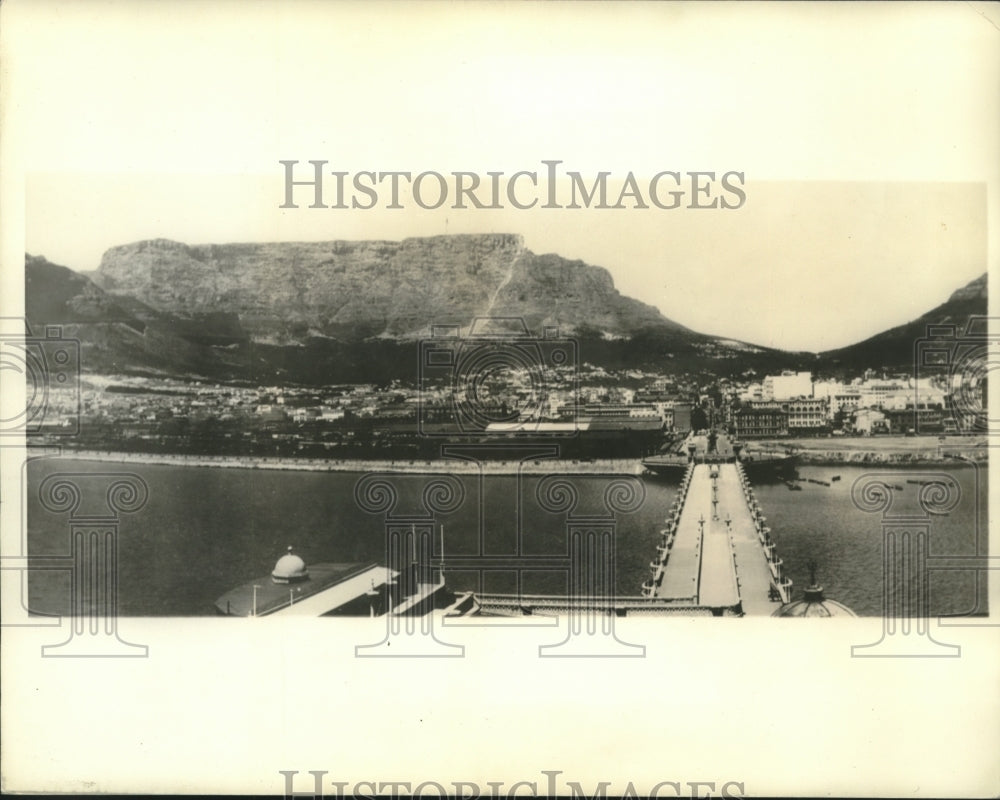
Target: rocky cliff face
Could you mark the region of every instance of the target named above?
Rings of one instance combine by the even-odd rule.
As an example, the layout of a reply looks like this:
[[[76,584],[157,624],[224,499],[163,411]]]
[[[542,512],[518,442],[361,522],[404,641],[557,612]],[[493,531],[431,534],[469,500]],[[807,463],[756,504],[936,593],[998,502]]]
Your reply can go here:
[[[553,255],[538,256],[525,249],[522,237],[508,234],[442,236],[391,241],[345,241],[191,246],[163,239],[128,244],[108,250],[93,280],[112,295],[129,295],[160,311],[194,319],[210,313],[236,315],[242,329],[255,341],[284,344],[319,336],[350,340],[377,337],[408,339],[424,336],[434,324],[467,326],[476,316],[523,316],[533,331],[545,325],[559,326],[566,334],[583,327],[620,336],[651,327],[687,330],[664,318],[655,308],[620,295],[606,270]]]

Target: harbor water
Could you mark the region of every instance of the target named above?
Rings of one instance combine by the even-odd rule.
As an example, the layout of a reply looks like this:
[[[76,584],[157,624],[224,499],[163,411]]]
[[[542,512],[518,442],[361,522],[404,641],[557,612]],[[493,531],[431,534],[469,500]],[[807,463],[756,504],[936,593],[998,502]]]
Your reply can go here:
[[[51,458],[34,461],[28,466],[28,557],[67,555],[70,545],[69,514],[49,511],[39,501],[39,488],[45,477],[57,473],[135,472],[149,485],[149,501],[135,513],[122,516],[118,541],[118,603],[121,616],[213,616],[215,600],[230,589],[269,573],[276,559],[290,546],[308,562],[385,562],[386,511],[365,510],[355,497],[355,488],[367,473],[319,472],[100,462]],[[883,524],[880,514],[859,510],[851,500],[851,486],[874,468],[801,466],[794,484],[754,482],[755,491],[798,599],[810,580],[809,563],[814,560],[825,594],[867,617],[883,613]],[[560,568],[520,573],[515,568],[484,571],[447,569],[448,557],[482,555],[507,557],[567,554],[567,513],[595,517],[610,513],[604,501],[609,478],[592,475],[569,476],[580,498],[574,509],[546,510],[538,500],[540,476],[478,475],[456,474],[464,495],[457,507],[435,513],[435,526],[443,525],[446,580],[453,590],[565,594],[568,576]],[[622,477],[641,484],[642,502],[634,511],[614,513],[617,594],[638,596],[678,484],[673,479]],[[957,466],[945,470],[960,484],[961,500],[948,514],[930,516],[930,556],[973,556],[986,545],[987,494],[986,467]],[[985,582],[972,571],[931,571],[929,614],[961,614],[985,611]],[[69,610],[70,576],[65,570],[30,570],[27,593],[31,612],[63,615]],[[395,475],[387,477],[399,498],[391,513],[398,517],[425,516],[423,488],[437,476]],[[918,481],[939,469],[892,470],[899,507],[917,512]],[[435,531],[435,561],[439,556],[440,532]]]

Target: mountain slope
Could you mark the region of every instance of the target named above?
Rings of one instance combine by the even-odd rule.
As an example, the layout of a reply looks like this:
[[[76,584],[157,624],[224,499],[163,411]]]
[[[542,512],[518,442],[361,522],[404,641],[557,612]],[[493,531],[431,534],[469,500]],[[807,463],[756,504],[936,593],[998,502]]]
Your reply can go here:
[[[48,262],[45,258],[27,255],[25,265],[25,307],[28,324],[36,336],[41,335],[47,325],[61,325],[63,338],[79,339],[81,350],[81,369],[91,372],[148,372],[181,375],[220,375],[236,377],[247,371],[239,357],[227,359],[198,339],[208,327],[195,325],[149,307],[131,297],[110,296],[88,278],[65,267]]]
[[[857,371],[867,368],[904,368],[913,366],[916,343],[927,338],[929,325],[954,325],[959,336],[964,332],[971,316],[987,315],[987,273],[983,275],[957,290],[943,303],[912,321],[885,331],[853,345],[821,353],[819,357],[821,365],[832,368],[838,367]]]
[[[619,294],[606,270],[553,255],[537,256],[526,249],[521,236],[506,234],[442,236],[389,241],[241,244],[191,246],[162,239],[139,242],[109,249],[93,279],[112,295],[130,295],[153,308],[189,319],[211,311],[235,315],[253,341],[271,344],[299,343],[310,337],[322,336],[354,341],[375,336],[403,339],[423,338],[435,324],[467,326],[477,316],[521,316],[534,331],[548,324],[570,334],[583,325],[619,337],[650,326],[685,332],[685,328],[663,317],[655,308]]]

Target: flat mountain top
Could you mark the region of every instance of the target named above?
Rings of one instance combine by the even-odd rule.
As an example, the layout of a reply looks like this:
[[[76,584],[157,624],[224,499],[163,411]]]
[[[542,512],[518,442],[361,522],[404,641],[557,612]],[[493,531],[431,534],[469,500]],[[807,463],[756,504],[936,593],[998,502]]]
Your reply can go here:
[[[525,248],[522,236],[511,234],[464,234],[388,241],[341,241],[190,245],[163,239],[136,242],[107,250],[93,279],[111,295],[128,295],[158,310],[181,316],[218,312],[236,315],[252,340],[283,345],[315,335],[350,340],[378,337],[409,339],[426,336],[434,325],[468,325],[473,318],[485,316],[515,316],[523,318],[531,331],[554,325],[567,334],[585,326],[613,336],[626,336],[648,327],[684,331],[688,330],[662,316],[656,308],[619,294],[607,270],[551,254],[538,256]]]
[[[607,270],[553,254],[536,255],[527,249],[518,234],[484,234],[412,238],[399,241],[342,241],[188,245],[163,238],[137,242],[108,249],[97,271],[85,275],[35,256],[25,256],[26,314],[31,325],[60,324],[82,343],[84,370],[202,376],[217,379],[318,384],[416,379],[416,343],[439,325],[467,331],[484,318],[520,319],[534,336],[549,326],[578,341],[580,361],[615,369],[635,368],[737,376],[750,369],[761,375],[788,368],[837,371],[912,365],[915,345],[931,325],[952,324],[961,332],[971,316],[987,314],[986,274],[953,292],[947,301],[913,321],[848,347],[820,354],[788,353],[695,332],[664,317],[656,308],[620,294]]]

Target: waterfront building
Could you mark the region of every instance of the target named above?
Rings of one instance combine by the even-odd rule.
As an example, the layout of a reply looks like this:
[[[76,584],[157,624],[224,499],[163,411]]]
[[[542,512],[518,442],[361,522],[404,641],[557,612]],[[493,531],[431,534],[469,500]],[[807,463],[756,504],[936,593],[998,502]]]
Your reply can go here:
[[[789,435],[789,417],[787,406],[765,401],[761,403],[751,403],[739,409],[733,416],[736,437],[740,439],[781,437]]]
[[[787,402],[789,433],[796,433],[815,434],[828,428],[827,419],[828,402],[824,399],[805,398],[798,398]]]
[[[667,429],[673,429],[675,425],[674,406],[680,402],[677,396],[663,388],[659,388],[655,387],[637,390],[633,396],[632,403],[652,405]],[[688,411],[687,424],[690,428],[689,413]],[[682,422],[685,418],[683,411],[681,412]]]
[[[636,419],[663,419],[657,412],[655,405],[646,403],[606,403],[604,404],[588,404],[584,406],[580,416],[601,418]]]
[[[845,392],[846,388],[843,382],[831,380],[816,380],[812,386],[812,396],[815,398],[829,398],[834,395]]]
[[[942,432],[945,413],[941,406],[929,406],[923,403],[916,406],[911,405],[904,409],[883,410],[889,425],[890,432],[895,433],[919,432],[924,433]]]

